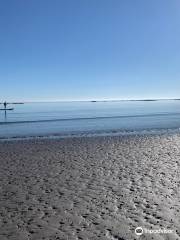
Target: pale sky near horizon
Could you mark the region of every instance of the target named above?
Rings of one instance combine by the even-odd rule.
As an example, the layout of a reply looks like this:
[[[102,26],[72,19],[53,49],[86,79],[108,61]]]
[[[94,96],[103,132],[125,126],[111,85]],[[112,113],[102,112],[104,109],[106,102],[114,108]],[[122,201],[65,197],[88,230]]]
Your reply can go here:
[[[37,101],[60,100],[119,99],[166,98],[180,98],[180,0],[153,0],[149,1],[143,0],[33,0],[29,1],[19,0],[0,0],[0,101],[6,100],[11,101]]]

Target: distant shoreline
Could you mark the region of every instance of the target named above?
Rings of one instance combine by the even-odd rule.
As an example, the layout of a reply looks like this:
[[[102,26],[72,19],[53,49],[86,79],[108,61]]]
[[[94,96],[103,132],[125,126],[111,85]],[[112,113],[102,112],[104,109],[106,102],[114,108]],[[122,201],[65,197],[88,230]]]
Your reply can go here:
[[[164,98],[160,99],[122,99],[112,100],[114,99],[106,100],[94,100],[96,99],[88,100],[57,100],[51,101],[53,100],[41,101],[23,101],[23,105],[25,103],[54,103],[58,102],[56,103],[71,102],[90,102],[94,103],[99,102],[145,102],[162,101],[180,101],[180,98]]]

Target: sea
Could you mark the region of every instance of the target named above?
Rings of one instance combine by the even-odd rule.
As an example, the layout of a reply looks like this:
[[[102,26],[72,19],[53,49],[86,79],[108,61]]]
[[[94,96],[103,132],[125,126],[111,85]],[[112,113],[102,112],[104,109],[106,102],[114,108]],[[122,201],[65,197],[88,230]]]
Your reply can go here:
[[[31,138],[44,138],[49,137],[53,138],[60,137],[85,136],[108,135],[148,134],[148,133],[180,132],[180,100],[158,100],[152,101],[148,100],[134,101],[84,101],[62,102],[49,102],[27,103],[19,105],[12,105],[15,110],[5,112],[0,110],[0,140],[8,139]]]

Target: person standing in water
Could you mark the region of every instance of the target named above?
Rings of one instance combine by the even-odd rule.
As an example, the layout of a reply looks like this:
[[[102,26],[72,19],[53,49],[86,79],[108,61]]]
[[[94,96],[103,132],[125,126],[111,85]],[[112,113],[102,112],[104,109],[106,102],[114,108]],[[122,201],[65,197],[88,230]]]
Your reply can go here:
[[[7,104],[6,100],[3,104],[5,109],[6,109],[7,105]]]

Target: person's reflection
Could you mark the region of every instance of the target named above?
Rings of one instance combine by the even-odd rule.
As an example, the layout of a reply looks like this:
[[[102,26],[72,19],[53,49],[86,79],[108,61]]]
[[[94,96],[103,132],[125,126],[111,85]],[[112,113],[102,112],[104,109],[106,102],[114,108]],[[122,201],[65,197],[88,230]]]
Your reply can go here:
[[[4,120],[6,123],[7,119],[7,111],[5,109],[4,114],[5,112],[5,120]]]

